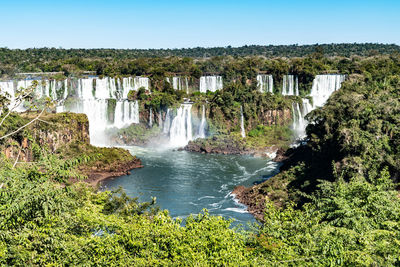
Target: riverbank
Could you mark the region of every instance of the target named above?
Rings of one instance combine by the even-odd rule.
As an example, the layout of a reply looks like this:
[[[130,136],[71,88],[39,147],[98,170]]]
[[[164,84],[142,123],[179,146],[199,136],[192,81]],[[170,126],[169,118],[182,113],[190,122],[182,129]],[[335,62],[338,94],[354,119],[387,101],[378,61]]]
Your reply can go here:
[[[108,179],[122,176],[126,175],[130,175],[132,170],[135,169],[142,168],[143,166],[141,160],[135,157],[133,160],[125,162],[119,163],[121,162],[116,162],[116,163],[104,169],[90,168],[82,171],[88,178],[83,181],[87,183],[96,188],[102,182]]]
[[[306,145],[301,145],[301,146],[284,150],[282,149],[278,150],[276,156],[273,161],[282,163],[277,174],[267,180],[257,184],[247,187],[240,185],[236,186],[232,192],[239,203],[246,205],[247,211],[255,217],[258,221],[263,221],[264,214],[266,206],[266,200],[271,201],[275,206],[280,207],[284,205],[293,195],[291,191],[295,190],[293,184],[295,180],[299,178],[299,175],[294,167],[302,162],[312,160],[312,155],[310,148]]]
[[[131,170],[143,167],[141,160],[132,154],[126,149],[118,147],[99,147],[88,144],[83,144],[80,143],[76,144],[70,144],[64,151],[63,156],[68,159],[75,159],[83,155],[88,159],[81,162],[77,167],[77,171],[88,178],[83,181],[95,187],[101,182],[110,178],[122,176],[129,174]],[[76,179],[72,179],[71,182],[76,182]]]

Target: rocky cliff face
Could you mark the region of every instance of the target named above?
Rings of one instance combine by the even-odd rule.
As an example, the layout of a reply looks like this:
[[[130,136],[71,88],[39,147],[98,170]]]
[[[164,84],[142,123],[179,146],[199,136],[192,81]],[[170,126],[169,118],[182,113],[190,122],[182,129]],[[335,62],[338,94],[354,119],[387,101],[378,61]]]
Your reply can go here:
[[[64,160],[75,159],[86,156],[89,160],[83,162],[76,167],[79,172],[87,176],[86,182],[95,185],[100,181],[112,177],[122,176],[128,174],[130,170],[142,167],[141,161],[126,150],[121,148],[101,148],[90,145],[89,130],[89,122],[85,114],[63,113],[53,114],[53,113],[41,115],[40,120],[35,122],[16,135],[10,138],[0,145],[0,151],[3,151],[6,157],[16,162],[35,162],[39,153],[50,153]],[[26,114],[28,113],[15,116],[25,123],[36,117],[36,113]],[[70,177],[72,182],[76,181],[74,177]]]
[[[58,114],[45,114],[40,117],[40,120],[35,121],[33,124],[23,130],[22,139],[12,137],[7,140],[3,146],[3,150],[7,158],[25,162],[29,162],[34,160],[34,154],[32,148],[33,141],[41,147],[47,148],[48,151],[52,153],[61,147],[65,147],[72,143],[78,142],[88,144],[90,143],[89,132],[89,124],[86,115],[82,114],[64,113],[60,113]],[[22,113],[20,117],[27,120],[31,120],[38,115],[35,113]]]

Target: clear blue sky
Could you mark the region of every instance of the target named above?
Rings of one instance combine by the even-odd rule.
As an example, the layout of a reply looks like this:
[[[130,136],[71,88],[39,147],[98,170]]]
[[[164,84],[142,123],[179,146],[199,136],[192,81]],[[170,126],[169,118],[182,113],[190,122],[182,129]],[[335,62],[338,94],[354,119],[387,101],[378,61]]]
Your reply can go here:
[[[372,42],[400,44],[400,0],[379,0],[373,1],[367,0],[305,1],[283,0],[279,1],[257,0],[238,1],[234,0],[211,0],[194,1],[164,0],[114,0],[110,1],[76,0],[62,1],[38,0],[34,1],[0,0],[0,47],[18,48],[37,47],[88,48],[167,48],[227,46],[241,46],[247,44],[265,45],[270,44],[304,44],[350,42]]]

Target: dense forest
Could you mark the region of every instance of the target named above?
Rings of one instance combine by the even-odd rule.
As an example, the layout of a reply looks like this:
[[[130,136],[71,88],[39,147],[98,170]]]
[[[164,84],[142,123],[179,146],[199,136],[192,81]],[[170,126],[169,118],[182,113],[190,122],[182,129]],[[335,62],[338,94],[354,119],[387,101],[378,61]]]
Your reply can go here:
[[[350,58],[356,56],[394,55],[400,53],[400,47],[396,45],[372,44],[366,44],[334,44],[263,46],[246,46],[235,48],[230,47],[208,48],[170,49],[129,50],[125,49],[64,49],[50,48],[16,49],[0,48],[0,75],[11,75],[22,72],[63,72],[67,75],[84,71],[92,71],[99,75],[156,75],[164,72],[183,73],[198,75],[209,72],[215,73],[223,71],[222,61],[229,65],[234,61],[240,61],[239,59],[244,57],[275,58],[279,57],[286,58],[309,57],[343,57]],[[349,64],[345,62],[341,64]]]
[[[260,45],[248,45],[240,47],[218,47],[206,48],[202,47],[174,49],[72,49],[50,48],[36,48],[23,50],[15,49],[16,50],[4,48],[0,49],[0,59],[4,60],[5,58],[24,59],[39,57],[45,60],[53,60],[64,59],[72,57],[111,58],[120,60],[123,59],[130,59],[144,57],[168,57],[172,56],[185,57],[201,58],[219,56],[255,56],[257,55],[267,57],[300,57],[307,56],[317,51],[323,51],[326,56],[340,56],[349,57],[354,55],[363,56],[367,56],[381,54],[390,54],[400,52],[400,46],[393,44],[389,44],[367,43],[363,44],[353,43],[345,43],[341,44],[286,45],[270,45],[266,46]]]
[[[67,164],[64,159],[39,146],[35,163],[18,166],[2,155],[0,159],[0,263],[4,265],[132,265],[179,266],[249,265],[260,266],[280,265],[287,266],[398,266],[400,262],[400,201],[397,189],[400,175],[400,57],[394,53],[398,46],[367,45],[350,45],[346,51],[342,45],[327,45],[316,51],[316,47],[293,48],[286,56],[308,55],[302,58],[268,59],[260,57],[238,58],[227,56],[198,60],[190,58],[118,59],[117,55],[109,62],[97,54],[96,50],[81,50],[93,54],[93,58],[79,57],[79,51],[44,49],[19,51],[3,49],[1,63],[14,71],[63,71],[65,75],[77,70],[93,70],[102,75],[138,75],[149,74],[156,78],[163,77],[168,72],[185,72],[188,68],[193,76],[209,72],[220,72],[223,76],[241,81],[241,85],[230,84],[214,95],[208,96],[212,105],[228,108],[242,101],[260,101],[261,105],[268,105],[256,94],[252,94],[255,89],[243,85],[259,71],[273,72],[279,75],[294,73],[307,80],[316,74],[335,70],[350,76],[341,89],[333,94],[326,105],[308,114],[307,138],[308,142],[287,152],[288,158],[278,175],[250,189],[256,203],[263,202],[262,223],[253,226],[251,230],[232,229],[228,220],[208,215],[207,211],[182,221],[171,218],[167,211],[156,210],[154,201],[141,203],[121,192],[97,192],[84,183],[69,183],[68,177],[76,175],[77,160]],[[20,126],[17,114],[4,119],[4,133]],[[160,85],[157,102],[172,93],[169,88]],[[247,47],[238,49],[260,51],[269,47]],[[99,50],[110,56],[122,50]],[[270,48],[278,54],[291,47]],[[355,55],[349,58],[327,57],[332,55]],[[69,52],[75,53],[70,60],[65,58]],[[377,55],[371,50],[390,55]],[[2,97],[1,107],[6,106]],[[280,102],[281,96],[273,96]]]

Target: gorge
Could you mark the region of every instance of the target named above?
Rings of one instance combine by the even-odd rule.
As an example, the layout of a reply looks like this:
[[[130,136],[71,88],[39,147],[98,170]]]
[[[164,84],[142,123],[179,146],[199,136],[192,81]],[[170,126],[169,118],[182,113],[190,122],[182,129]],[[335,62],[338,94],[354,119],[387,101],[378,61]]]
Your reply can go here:
[[[127,99],[130,92],[138,92],[141,87],[151,96],[150,88],[151,80],[146,77],[126,77],[122,78],[98,77],[88,77],[76,79],[67,79],[59,81],[40,79],[34,93],[36,99],[49,98],[55,102],[57,112],[73,112],[86,114],[88,118],[91,144],[98,145],[115,145],[108,133],[114,129],[122,129],[134,125],[145,125],[145,129],[156,128],[157,135],[142,148],[119,142],[118,144],[140,158],[144,168],[133,171],[128,175],[103,182],[104,189],[115,189],[121,186],[132,196],[140,195],[140,201],[146,201],[156,196],[162,209],[168,209],[173,217],[185,217],[193,213],[198,213],[205,207],[210,213],[236,219],[236,223],[246,224],[254,219],[246,212],[246,207],[238,203],[231,193],[237,184],[248,186],[263,181],[279,172],[279,164],[273,162],[268,156],[274,154],[279,147],[267,149],[263,157],[194,154],[189,152],[171,150],[186,146],[191,140],[218,137],[219,133],[209,127],[215,124],[215,117],[211,117],[211,107],[208,103],[198,104],[189,100],[176,107],[158,111],[141,104],[141,100]],[[333,92],[339,89],[345,79],[345,75],[317,75],[313,81],[309,95],[291,102],[291,115],[286,125],[293,129],[294,137],[292,141],[304,137],[307,123],[305,116],[316,107],[322,106]],[[203,93],[208,90],[212,92],[222,89],[222,76],[204,76],[200,78],[198,90]],[[299,96],[298,79],[293,75],[283,75],[282,96]],[[31,85],[34,79],[26,80],[0,82],[0,86],[8,92],[12,100],[18,88]],[[257,81],[260,92],[273,94],[273,75],[257,75]],[[172,77],[165,80],[171,82],[174,90],[188,91],[188,78]],[[236,119],[239,124],[240,136],[245,140],[252,137],[246,137],[244,113],[242,104]],[[203,177],[211,177],[205,181]],[[239,150],[233,153],[243,153]],[[275,120],[280,116],[275,115]]]

